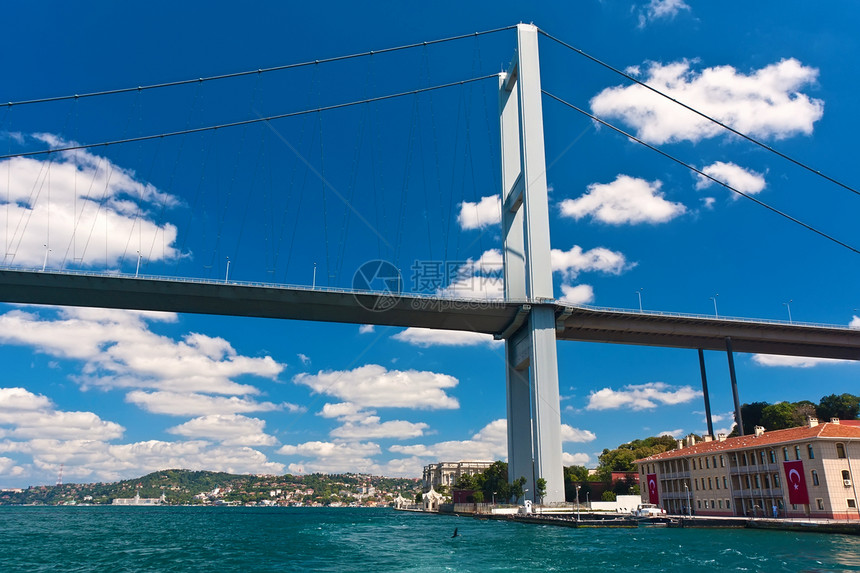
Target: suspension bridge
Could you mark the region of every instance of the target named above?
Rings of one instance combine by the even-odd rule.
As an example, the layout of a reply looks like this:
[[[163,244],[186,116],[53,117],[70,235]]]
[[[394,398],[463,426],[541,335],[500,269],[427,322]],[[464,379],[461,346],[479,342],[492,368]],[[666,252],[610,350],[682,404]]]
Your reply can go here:
[[[105,271],[83,270],[83,257],[70,256],[72,263],[59,270],[49,267],[49,246],[46,240],[43,265],[24,268],[10,264],[11,245],[42,241],[44,237],[7,239],[7,264],[0,269],[0,302],[179,312],[438,329],[482,333],[506,341],[509,477],[527,477],[527,490],[534,492],[537,478],[547,480],[547,502],[563,501],[562,452],[556,341],[586,341],[699,350],[709,430],[713,434],[702,350],[727,351],[736,417],[740,422],[740,404],[732,352],[742,352],[860,360],[860,330],[825,325],[603,308],[567,304],[555,298],[552,276],[542,102],[544,94],[566,103],[541,88],[538,40],[541,33],[534,25],[516,25],[517,47],[507,72],[491,76],[498,79],[501,219],[504,297],[484,299],[442,292],[420,293],[402,292],[400,281],[382,290],[324,286],[291,286],[274,282],[246,282],[229,278],[229,263],[223,280],[140,274],[142,254],[138,249],[134,273],[109,268],[110,257],[127,258],[129,239],[121,256],[106,253]],[[489,78],[483,75],[463,81],[313,108],[308,112],[261,115],[246,120],[87,144],[46,140],[50,148],[3,155],[0,160],[9,161],[43,155],[55,157],[111,146],[130,145],[258,124],[268,129],[278,119],[338,110],[348,106],[372,104]],[[356,199],[336,190],[324,172],[304,163],[322,183],[324,218],[335,195],[344,205],[345,214],[370,228],[374,226],[353,203]],[[714,181],[852,251],[857,249],[720,181]],[[326,278],[332,277],[329,266],[343,266],[343,251],[332,254],[326,242]],[[229,202],[225,199],[209,217],[218,219],[229,216]],[[166,241],[167,227],[162,225],[160,233],[148,228],[150,242]],[[143,234],[144,221],[136,219],[128,234]],[[391,219],[403,218],[408,208],[401,206]],[[406,158],[411,162],[421,149],[411,149]],[[16,103],[46,103],[62,97]],[[288,201],[284,217],[300,198]],[[107,214],[97,224],[110,227]],[[70,244],[77,250],[80,240],[73,237]],[[432,223],[427,220],[428,236],[433,236]],[[381,234],[376,242],[389,243]],[[702,176],[713,178],[687,164]]]

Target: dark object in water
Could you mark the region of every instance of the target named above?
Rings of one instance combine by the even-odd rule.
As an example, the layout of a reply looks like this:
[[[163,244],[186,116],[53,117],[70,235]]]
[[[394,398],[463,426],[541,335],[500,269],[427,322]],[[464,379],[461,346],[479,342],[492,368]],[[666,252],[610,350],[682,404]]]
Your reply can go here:
[[[455,527],[452,537],[453,538],[455,538],[459,536],[458,529],[459,528]]]

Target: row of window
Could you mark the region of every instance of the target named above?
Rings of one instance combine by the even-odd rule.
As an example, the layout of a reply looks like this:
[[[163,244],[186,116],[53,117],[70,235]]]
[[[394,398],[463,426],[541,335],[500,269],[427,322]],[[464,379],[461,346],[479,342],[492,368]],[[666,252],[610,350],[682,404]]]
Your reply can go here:
[[[691,458],[692,469],[707,469],[725,467],[725,455],[719,455],[719,463],[716,455]],[[742,452],[734,454],[735,464],[743,466],[756,464],[756,452]],[[777,456],[775,450],[759,450],[760,464],[777,464]],[[847,459],[844,443],[836,443],[836,457],[840,459]],[[815,459],[815,451],[812,444],[806,445],[808,459]],[[802,449],[800,445],[794,445],[793,450],[795,460],[800,460]],[[783,461],[790,461],[790,452],[789,447],[782,447]],[[643,470],[647,473],[654,473],[657,469],[655,464],[647,464]]]
[[[715,501],[713,500],[696,500],[698,509],[723,509],[725,506],[725,509],[731,509],[731,504],[729,499],[724,500],[720,499]]]

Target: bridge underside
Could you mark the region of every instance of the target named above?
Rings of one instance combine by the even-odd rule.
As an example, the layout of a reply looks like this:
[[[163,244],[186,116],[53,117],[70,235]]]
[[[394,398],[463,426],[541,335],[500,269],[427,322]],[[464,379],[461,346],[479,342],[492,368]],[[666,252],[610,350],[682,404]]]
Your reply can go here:
[[[524,320],[529,310],[537,306],[552,306],[557,318],[557,339],[567,340],[713,350],[726,350],[726,337],[731,338],[734,351],[741,352],[860,360],[860,330],[842,328],[591,309],[550,303],[539,305],[513,301],[475,301],[432,298],[405,295],[395,299],[379,294],[229,283],[206,283],[176,280],[5,270],[0,270],[0,302],[161,311],[428,328],[476,332],[500,336]]]

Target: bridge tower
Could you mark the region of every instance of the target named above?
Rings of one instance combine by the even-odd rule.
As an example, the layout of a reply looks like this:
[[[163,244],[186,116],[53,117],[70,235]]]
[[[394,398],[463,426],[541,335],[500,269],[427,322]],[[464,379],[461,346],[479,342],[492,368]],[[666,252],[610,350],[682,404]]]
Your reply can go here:
[[[550,249],[549,220],[537,29],[534,25],[520,24],[517,28],[517,51],[508,71],[500,76],[499,105],[500,109],[502,183],[502,230],[504,250],[505,299],[526,301],[516,319],[501,336],[505,341],[509,480],[526,477],[527,498],[537,501],[535,482],[541,478],[546,480],[545,502],[564,502],[564,496],[555,309],[549,302],[554,299]]]

